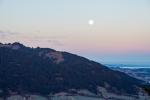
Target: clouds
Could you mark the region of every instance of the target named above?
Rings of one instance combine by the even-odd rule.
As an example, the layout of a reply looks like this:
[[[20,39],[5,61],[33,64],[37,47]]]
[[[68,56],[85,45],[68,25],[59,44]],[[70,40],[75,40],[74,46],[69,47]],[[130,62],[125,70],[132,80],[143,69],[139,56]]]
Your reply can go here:
[[[41,36],[35,36],[31,39],[37,42],[41,42],[46,43],[52,46],[63,46],[64,44],[64,40],[67,39],[63,36],[62,36],[58,35],[60,36],[56,35],[53,34],[53,35],[48,36],[50,35],[43,36],[45,35]]]
[[[0,37],[4,37],[12,35],[19,34],[18,32],[5,31],[1,30],[0,31]]]
[[[5,43],[19,42],[19,39],[16,37],[22,33],[9,31],[0,30],[0,42]]]
[[[61,41],[53,39],[49,39],[51,40],[47,40],[47,42],[53,45],[60,46],[64,45],[63,44]]]
[[[10,31],[6,31],[0,30],[0,42],[8,43],[11,42],[9,43],[16,42],[20,42],[26,44],[26,45],[35,47],[43,45],[41,46],[46,47],[55,48],[53,49],[60,47],[60,46],[62,47],[64,43],[63,42],[65,38],[66,37],[58,35],[52,34],[48,35],[48,34],[40,36],[42,35],[39,35],[44,33],[37,33],[33,35],[34,34],[24,33],[14,32]]]
[[[66,37],[58,36],[54,35],[56,36],[52,35],[54,36],[45,35],[39,36],[35,35],[31,36],[30,37],[28,36],[25,38],[31,41],[37,42],[43,44],[44,44],[44,43],[54,47],[57,46],[63,46],[64,44],[64,42],[63,42],[65,38]]]

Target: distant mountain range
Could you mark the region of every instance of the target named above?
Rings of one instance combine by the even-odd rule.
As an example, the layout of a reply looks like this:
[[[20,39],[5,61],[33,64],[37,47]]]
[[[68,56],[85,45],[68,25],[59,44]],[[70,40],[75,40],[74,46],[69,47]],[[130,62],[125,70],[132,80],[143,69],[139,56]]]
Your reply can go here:
[[[90,60],[80,56],[66,52],[62,52],[47,48],[39,48],[41,47],[33,48],[27,47],[20,43],[4,44],[1,43],[0,46],[0,95],[2,96],[9,95],[15,93],[22,94],[29,93],[33,93],[45,95],[57,93],[62,92],[74,93],[74,94],[78,93],[79,90],[87,90],[95,94],[99,94],[101,90],[99,89],[104,88],[109,92],[119,94],[128,94],[132,95],[138,94],[139,90],[140,92],[140,87],[143,83],[143,81],[139,80],[128,75],[122,72],[112,70],[105,66],[99,63]]]
[[[130,68],[126,67],[110,67],[111,69],[126,73],[127,74],[138,79],[145,81],[146,83],[150,83],[150,68],[139,68],[141,67],[132,68],[128,67]]]
[[[104,64],[107,66],[113,68],[123,68],[134,69],[138,69],[143,68],[141,69],[148,68],[146,69],[150,68],[150,64]]]

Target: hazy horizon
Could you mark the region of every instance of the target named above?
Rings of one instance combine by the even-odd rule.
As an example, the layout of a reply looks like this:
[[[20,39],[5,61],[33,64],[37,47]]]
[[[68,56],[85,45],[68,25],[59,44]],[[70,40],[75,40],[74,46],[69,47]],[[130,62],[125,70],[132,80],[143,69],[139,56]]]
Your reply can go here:
[[[52,48],[61,51],[66,51],[80,55],[99,62],[105,64],[109,63],[116,64],[122,63],[137,64],[150,64],[150,26],[150,0],[87,0],[60,0],[62,1],[54,0],[26,0],[22,1],[18,0],[0,0],[0,42],[5,43],[19,42],[24,44],[28,46],[35,47],[39,46]]]

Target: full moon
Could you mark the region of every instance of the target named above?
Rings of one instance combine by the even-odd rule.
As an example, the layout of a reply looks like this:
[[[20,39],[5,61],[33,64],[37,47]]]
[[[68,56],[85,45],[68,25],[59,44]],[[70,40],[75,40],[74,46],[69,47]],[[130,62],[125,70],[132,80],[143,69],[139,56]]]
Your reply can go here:
[[[89,25],[93,25],[94,24],[94,20],[89,20],[88,23]]]

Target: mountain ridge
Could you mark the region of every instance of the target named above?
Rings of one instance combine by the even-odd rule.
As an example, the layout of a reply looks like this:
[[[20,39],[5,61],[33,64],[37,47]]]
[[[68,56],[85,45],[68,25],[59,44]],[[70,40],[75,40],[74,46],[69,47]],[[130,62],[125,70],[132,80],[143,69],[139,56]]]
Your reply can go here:
[[[27,92],[45,94],[55,93],[63,91],[68,92],[74,93],[78,92],[76,90],[86,89],[87,90],[93,93],[97,94],[99,91],[98,92],[98,87],[102,87],[106,88],[109,92],[113,92],[119,94],[138,94],[140,85],[143,83],[139,80],[129,76],[123,73],[118,71],[114,71],[103,65],[80,56],[66,52],[62,52],[54,50],[55,49],[45,48],[39,48],[41,47],[33,48],[27,47],[20,43],[15,42],[17,43],[7,44],[0,44],[0,78],[1,76],[0,83],[0,90],[2,90],[1,95],[7,95],[11,93],[10,91],[16,92],[19,93],[29,93]]]

